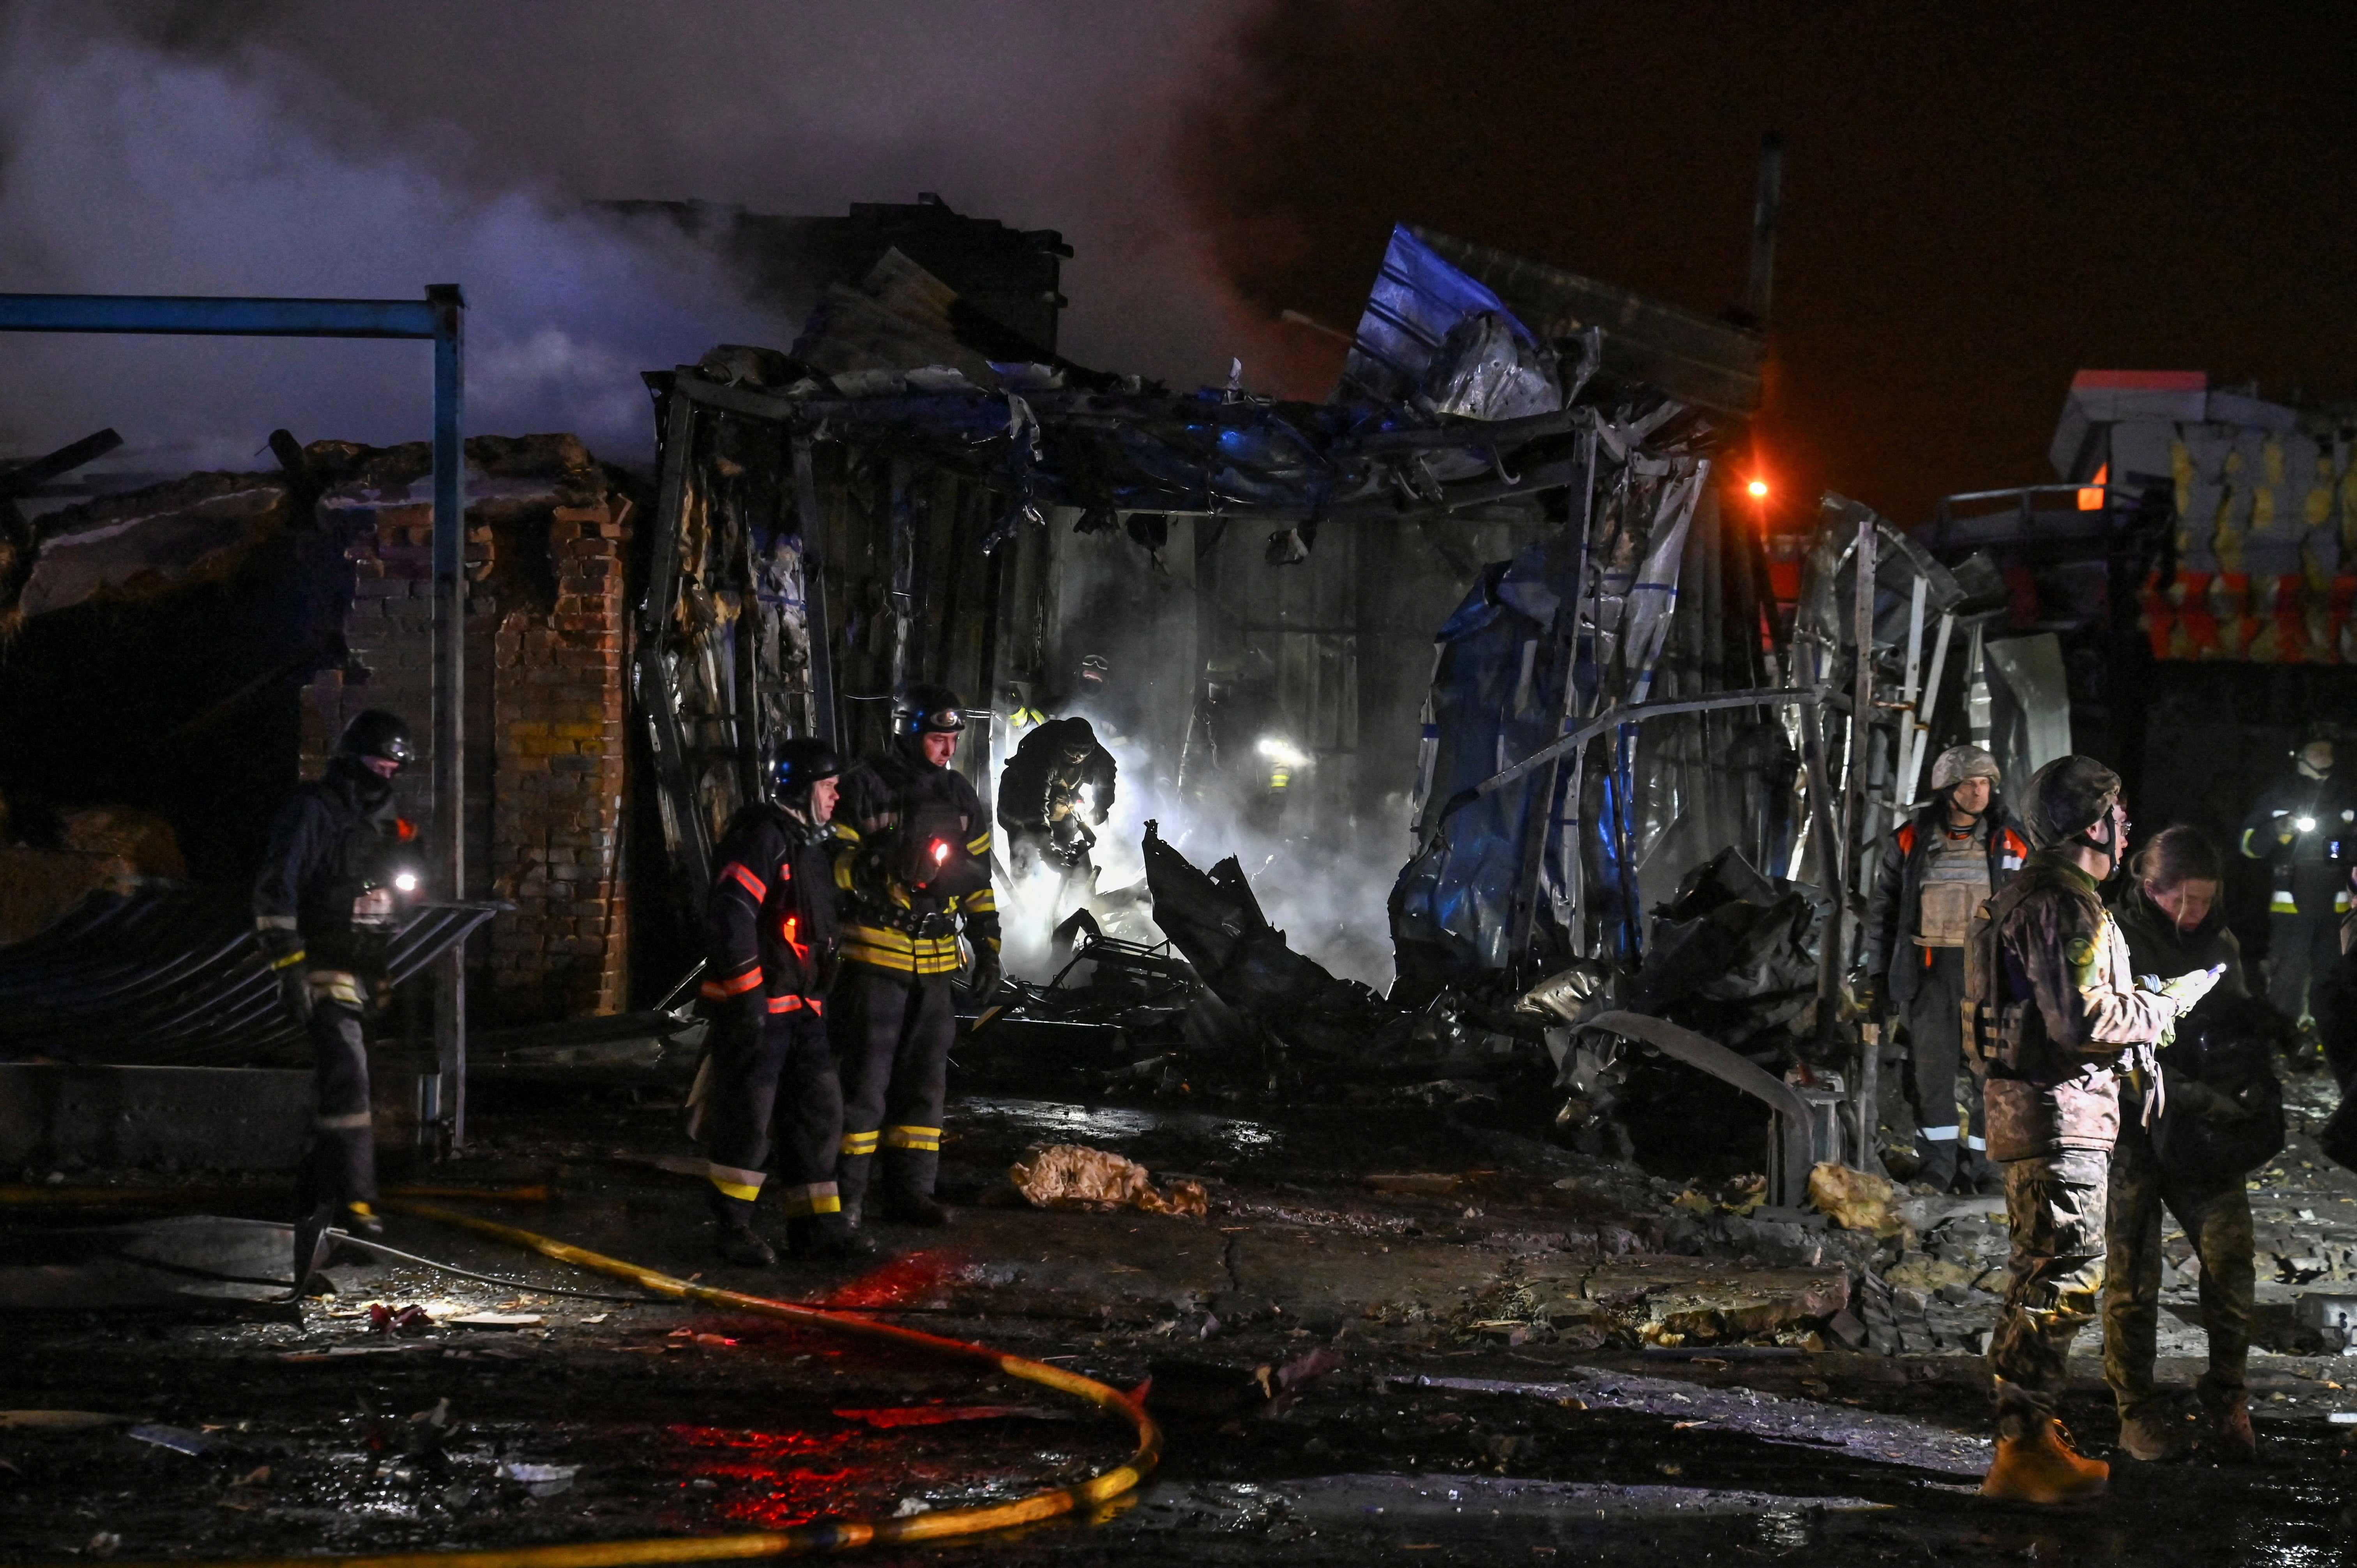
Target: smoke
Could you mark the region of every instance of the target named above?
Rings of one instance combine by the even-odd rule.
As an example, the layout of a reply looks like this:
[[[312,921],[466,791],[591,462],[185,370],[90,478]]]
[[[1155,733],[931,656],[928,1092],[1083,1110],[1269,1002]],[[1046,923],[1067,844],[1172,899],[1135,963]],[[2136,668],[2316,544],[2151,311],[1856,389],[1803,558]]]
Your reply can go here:
[[[692,360],[716,341],[790,342],[801,313],[755,305],[716,262],[659,221],[630,225],[584,209],[602,198],[703,199],[772,211],[820,213],[936,190],[962,211],[1063,231],[1079,253],[1066,270],[1068,354],[1182,382],[1211,379],[1261,330],[1224,289],[1163,172],[1184,92],[1222,54],[1240,4],[1111,9],[1067,4],[775,5],[729,0],[659,10],[615,0],[509,8],[427,0],[395,6],[280,3],[50,5],[24,0],[0,13],[0,290],[417,297],[425,283],[459,282],[469,297],[468,426],[479,431],[574,430],[604,456],[644,459],[652,435],[639,371]],[[422,438],[427,427],[427,350],[419,344],[19,337],[9,340],[0,398],[0,452],[41,450],[111,423],[131,440],[120,467],[248,467],[271,427],[374,442]]]

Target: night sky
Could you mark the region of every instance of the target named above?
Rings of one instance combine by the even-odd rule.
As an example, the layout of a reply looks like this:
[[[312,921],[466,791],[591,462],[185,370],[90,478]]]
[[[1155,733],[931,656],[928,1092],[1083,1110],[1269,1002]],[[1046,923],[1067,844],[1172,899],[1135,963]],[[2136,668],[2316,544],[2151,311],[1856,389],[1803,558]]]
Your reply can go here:
[[[1232,285],[1254,306],[1351,327],[1394,219],[1430,225],[1715,315],[1740,295],[1746,273],[1754,164],[1762,130],[1783,131],[1787,152],[1767,408],[1756,425],[1760,462],[1787,509],[1835,488],[1912,523],[1943,493],[2052,479],[2044,454],[2069,378],[2078,367],[2206,369],[2213,385],[2257,379],[2266,396],[2357,397],[2355,48],[2348,7],[2090,4],[1945,7],[1783,3],[1446,5],[1293,0],[1267,7],[1241,32],[1241,80],[1203,93],[1184,134],[1185,185]],[[1330,384],[1340,349],[1296,328],[1288,387],[1313,396]]]

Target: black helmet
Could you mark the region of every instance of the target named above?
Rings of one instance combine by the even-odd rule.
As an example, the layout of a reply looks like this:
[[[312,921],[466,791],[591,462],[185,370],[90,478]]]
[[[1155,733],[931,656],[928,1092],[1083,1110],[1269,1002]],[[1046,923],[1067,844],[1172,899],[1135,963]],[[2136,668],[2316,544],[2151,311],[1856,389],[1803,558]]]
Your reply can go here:
[[[2039,769],[2029,780],[2024,818],[2031,835],[2040,847],[2057,845],[2085,832],[2101,823],[2119,800],[2123,784],[2115,772],[2092,757],[2072,754],[2052,761]]]
[[[830,744],[817,737],[794,737],[780,744],[772,767],[771,792],[778,800],[797,805],[808,800],[811,786],[821,780],[840,775],[841,769],[837,755]]]
[[[938,684],[922,683],[908,687],[896,706],[896,731],[904,736],[916,736],[934,733],[959,734],[966,728],[962,701],[954,691]]]
[[[1076,750],[1094,747],[1096,740],[1092,725],[1086,717],[1075,715],[1062,721],[1062,743],[1066,749]]]
[[[336,756],[389,760],[404,768],[416,759],[410,727],[400,716],[385,710],[372,709],[362,712],[349,724],[336,747]]]

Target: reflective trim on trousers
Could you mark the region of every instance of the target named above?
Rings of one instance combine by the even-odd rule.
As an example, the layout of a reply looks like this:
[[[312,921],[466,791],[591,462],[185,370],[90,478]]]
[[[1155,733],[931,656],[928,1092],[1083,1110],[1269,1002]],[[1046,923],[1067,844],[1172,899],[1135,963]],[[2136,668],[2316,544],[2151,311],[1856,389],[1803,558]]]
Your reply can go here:
[[[846,1155],[857,1156],[873,1155],[877,1149],[880,1133],[871,1131],[864,1133],[846,1133],[842,1142],[841,1152]]]
[[[842,1209],[837,1184],[831,1181],[780,1189],[784,1211],[791,1218],[796,1218],[839,1213]]]
[[[885,1130],[884,1144],[888,1147],[936,1153],[940,1148],[942,1128],[907,1125],[895,1125]]]
[[[1961,1137],[1961,1126],[1956,1124],[1943,1126],[1921,1128],[1921,1134],[1928,1142],[1955,1142]]]
[[[326,999],[355,1008],[363,1008],[366,1000],[356,975],[349,972],[313,970],[307,977],[309,990],[314,1000]]]

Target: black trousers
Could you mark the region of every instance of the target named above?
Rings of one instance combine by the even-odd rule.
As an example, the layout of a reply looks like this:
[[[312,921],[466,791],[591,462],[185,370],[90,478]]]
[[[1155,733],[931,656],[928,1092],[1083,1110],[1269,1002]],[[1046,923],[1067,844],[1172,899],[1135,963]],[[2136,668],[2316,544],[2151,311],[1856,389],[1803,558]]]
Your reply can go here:
[[[1922,953],[1929,951],[1932,962],[1917,970],[1917,988],[1908,1005],[1905,1090],[1919,1128],[1919,1153],[1923,1158],[1926,1177],[1943,1186],[1956,1174],[1961,1153],[1976,1142],[1985,1146],[1985,1129],[1981,1124],[1978,1079],[1964,1074],[1961,1007],[1964,981],[1964,949],[1922,949],[1910,946],[1897,961],[1922,965]],[[1969,1130],[1959,1122],[1957,1092],[1961,1079],[1968,1084],[1973,1124]]]
[[[297,1181],[297,1212],[307,1214],[324,1207],[340,1209],[357,1203],[373,1203],[378,1194],[366,1041],[360,1010],[339,1002],[321,997],[315,1000],[307,1030],[314,1052],[315,1103],[313,1133]]]
[[[845,965],[830,1001],[831,1033],[844,1095],[844,1133],[836,1175],[845,1213],[856,1220],[879,1149],[892,1190],[930,1197],[936,1184],[946,1087],[946,1069],[956,1025],[951,974],[918,977],[855,963]]]
[[[836,1153],[843,1127],[843,1099],[824,1020],[807,1008],[766,1016],[757,1036],[738,1029],[716,1046],[716,1076],[706,1114],[705,1139],[712,1182],[721,1200],[750,1207],[765,1185],[765,1167],[773,1161],[784,1213],[790,1218],[833,1214],[841,1209],[835,1177]]]
[[[2267,964],[2269,1003],[2295,1022],[2309,1013],[2311,979],[2321,979],[2340,959],[2340,915],[2333,913],[2311,914],[2271,912]]]

